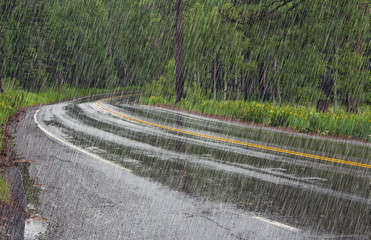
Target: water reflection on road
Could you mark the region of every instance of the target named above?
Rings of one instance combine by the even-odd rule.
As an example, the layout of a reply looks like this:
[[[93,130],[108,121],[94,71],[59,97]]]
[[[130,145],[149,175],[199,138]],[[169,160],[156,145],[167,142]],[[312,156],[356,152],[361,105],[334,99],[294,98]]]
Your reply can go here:
[[[266,215],[271,219],[320,233],[338,235],[366,236],[369,225],[369,211],[371,203],[369,198],[370,176],[370,169],[261,150],[165,130],[126,120],[95,107],[91,100],[62,104],[43,108],[40,112],[40,119],[50,131],[76,145],[132,170],[134,174],[162,183],[164,186],[184,192],[201,201],[205,199],[230,203],[241,209]],[[136,97],[128,97],[103,103],[105,107],[129,116],[151,122],[195,132],[312,154],[369,164],[370,144],[353,144],[306,137],[208,119],[152,107],[128,104]]]

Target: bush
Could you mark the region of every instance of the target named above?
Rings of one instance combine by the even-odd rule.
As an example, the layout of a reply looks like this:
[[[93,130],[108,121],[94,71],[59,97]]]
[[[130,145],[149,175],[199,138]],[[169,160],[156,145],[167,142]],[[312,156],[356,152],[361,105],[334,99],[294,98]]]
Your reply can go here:
[[[280,106],[270,103],[264,103],[241,101],[213,101],[209,100],[195,101],[195,99],[203,99],[200,95],[200,91],[190,94],[195,98],[190,100],[187,98],[182,99],[178,106],[185,109],[204,113],[215,114],[221,116],[231,117],[249,122],[278,127],[288,127],[300,132],[314,132],[323,135],[333,135],[357,138],[371,141],[371,113],[367,107],[362,108],[363,112],[356,114],[347,113],[343,110],[340,110],[336,113],[331,112],[325,113],[320,113],[316,112],[314,107],[306,107],[300,106],[295,108],[288,106]],[[174,104],[163,98],[153,96],[146,102],[150,104]]]

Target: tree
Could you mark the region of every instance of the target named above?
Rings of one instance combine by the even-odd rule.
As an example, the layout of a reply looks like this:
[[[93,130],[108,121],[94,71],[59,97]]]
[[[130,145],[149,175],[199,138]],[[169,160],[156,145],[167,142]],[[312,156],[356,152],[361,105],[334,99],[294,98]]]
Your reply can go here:
[[[183,33],[183,1],[181,0],[176,0],[176,94],[175,103],[178,103],[183,98],[184,90],[184,48],[183,44],[184,40]]]
[[[293,11],[304,3],[307,0],[262,0],[258,1],[254,0],[233,0],[232,2],[233,4],[228,8],[221,8],[220,13],[224,18],[233,23],[236,23],[242,25],[252,26],[252,25],[263,21],[275,19],[292,11]]]
[[[15,1],[1,0],[0,1],[0,93],[4,92],[4,90],[2,86],[2,74],[3,64],[2,41],[3,36],[2,32],[4,28],[7,28],[8,23],[8,19],[10,15],[11,12],[15,6],[16,2]]]

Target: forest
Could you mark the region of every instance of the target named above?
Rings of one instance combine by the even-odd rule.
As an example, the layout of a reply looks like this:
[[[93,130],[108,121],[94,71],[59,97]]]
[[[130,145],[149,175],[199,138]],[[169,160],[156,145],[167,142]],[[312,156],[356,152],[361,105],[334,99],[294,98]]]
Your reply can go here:
[[[358,112],[358,106],[371,104],[371,58],[370,3],[358,0],[203,0],[184,0],[184,40],[185,98],[198,100],[196,96],[211,100],[242,100],[268,102],[279,104],[316,104],[319,99],[326,99],[336,110],[337,104],[344,106],[348,112]],[[2,85],[11,85],[16,88],[39,93],[44,88],[56,87],[62,84],[72,87],[108,88],[134,85],[144,87],[146,96],[161,96],[172,101],[175,97],[175,77],[176,3],[163,0],[142,0],[138,1],[120,0],[0,0],[0,91],[4,91]]]

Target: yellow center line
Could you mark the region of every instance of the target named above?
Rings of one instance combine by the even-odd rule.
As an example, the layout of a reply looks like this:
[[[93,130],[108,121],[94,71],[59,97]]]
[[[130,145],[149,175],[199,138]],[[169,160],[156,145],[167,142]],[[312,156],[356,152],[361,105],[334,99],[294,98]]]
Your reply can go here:
[[[283,153],[315,159],[332,162],[339,163],[361,167],[367,168],[371,168],[371,165],[355,162],[338,159],[325,157],[317,155],[310,154],[299,152],[282,149],[273,147],[266,146],[245,142],[229,139],[213,136],[198,133],[184,130],[162,125],[145,121],[127,116],[122,114],[106,108],[100,105],[100,103],[119,98],[133,96],[137,96],[142,94],[132,94],[128,95],[120,96],[106,99],[94,103],[94,105],[105,111],[128,120],[159,128],[160,128],[176,132],[204,138],[216,140],[231,143],[245,146],[277,152]]]

